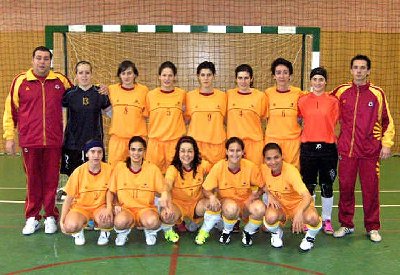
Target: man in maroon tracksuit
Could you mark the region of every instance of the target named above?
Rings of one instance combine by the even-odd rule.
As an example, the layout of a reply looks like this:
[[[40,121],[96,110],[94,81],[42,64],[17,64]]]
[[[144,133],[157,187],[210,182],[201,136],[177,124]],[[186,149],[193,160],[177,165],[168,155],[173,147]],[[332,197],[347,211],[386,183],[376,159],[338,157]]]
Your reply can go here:
[[[3,122],[4,133],[3,137],[6,141],[6,152],[12,155],[15,151],[14,128],[18,125],[19,143],[22,150],[24,166],[27,179],[27,190],[25,208],[26,223],[22,231],[23,235],[30,235],[40,228],[40,212],[43,206],[45,214],[45,233],[51,234],[57,231],[58,210],[55,206],[55,195],[58,184],[62,142],[63,138],[62,103],[63,92],[73,84],[64,76],[50,70],[52,55],[49,49],[41,46],[33,50],[32,68],[27,71],[16,76],[12,83],[9,95],[6,100]]]
[[[394,126],[385,95],[382,89],[370,83],[367,79],[370,73],[371,61],[367,56],[357,55],[351,61],[351,67],[350,71],[353,77],[353,82],[336,87],[332,93],[340,100],[340,119],[341,131],[338,141],[339,163],[339,221],[341,226],[333,235],[337,238],[343,237],[354,232],[353,218],[355,209],[355,200],[354,193],[356,178],[359,173],[362,193],[364,216],[364,225],[371,241],[380,242],[382,238],[379,232],[380,227],[379,182],[379,160],[390,157],[394,134]]]

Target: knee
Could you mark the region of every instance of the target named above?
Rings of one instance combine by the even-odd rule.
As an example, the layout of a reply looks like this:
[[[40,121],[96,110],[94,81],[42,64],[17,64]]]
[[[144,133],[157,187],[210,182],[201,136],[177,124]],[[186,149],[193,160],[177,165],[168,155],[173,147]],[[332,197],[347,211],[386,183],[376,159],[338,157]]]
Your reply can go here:
[[[314,227],[315,227],[320,223],[320,219],[319,215],[315,212],[310,212],[312,213],[307,213],[307,216],[305,218],[306,223]]]
[[[249,208],[250,208],[249,211],[252,217],[253,215],[254,217],[252,218],[258,219],[262,218],[265,212],[265,206],[263,202],[258,200],[252,203]]]
[[[114,219],[114,227],[119,230],[121,230],[129,228],[132,226],[132,221],[131,221],[124,215],[117,215]]]
[[[270,209],[266,208],[268,209],[266,210],[264,218],[265,218],[265,222],[268,224],[275,224],[278,220],[279,216],[277,212],[278,211],[272,210],[274,209]]]
[[[157,213],[152,212],[150,213],[145,213],[141,218],[141,222],[144,228],[145,227],[147,229],[152,229],[150,230],[158,229],[161,225],[160,219]]]
[[[64,229],[66,233],[75,233],[80,231],[83,227],[83,225],[79,225],[77,222],[69,220],[66,220],[64,223]]]
[[[229,201],[224,204],[222,208],[222,212],[223,216],[227,218],[228,219],[237,219],[238,217],[239,212],[239,208],[237,204],[233,201]]]
[[[181,216],[175,208],[174,210],[173,208],[172,213],[168,213],[165,209],[164,207],[161,211],[160,216],[161,219],[163,223],[168,224],[175,224],[176,222],[180,217]]]

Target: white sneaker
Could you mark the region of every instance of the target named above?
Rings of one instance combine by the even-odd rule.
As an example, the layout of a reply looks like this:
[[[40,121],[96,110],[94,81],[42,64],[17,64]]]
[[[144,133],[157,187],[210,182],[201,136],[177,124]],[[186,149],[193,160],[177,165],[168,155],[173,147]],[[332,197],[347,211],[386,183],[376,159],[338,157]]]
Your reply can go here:
[[[52,216],[50,216],[46,218],[44,222],[45,226],[45,233],[48,234],[52,234],[56,232],[57,230],[57,224],[55,218]]]
[[[369,234],[368,232],[371,241],[376,242],[380,242],[382,239],[381,235],[380,235],[378,230],[371,230],[370,232],[369,230]]]
[[[107,245],[109,241],[110,233],[109,231],[105,231],[101,230],[100,233],[97,243],[97,245],[102,246]]]
[[[354,232],[354,228],[342,227],[341,226],[338,230],[333,233],[333,236],[336,238],[341,238],[345,236],[345,235],[352,234]]]
[[[128,236],[131,231],[131,229],[127,229],[123,230],[114,230],[117,232],[117,236],[115,240],[115,245],[118,246],[124,246],[128,239]]]
[[[22,231],[22,234],[26,235],[30,235],[32,234],[39,229],[40,229],[40,225],[39,221],[36,220],[35,217],[31,217],[26,220],[26,223]]]
[[[307,236],[303,238],[301,243],[300,245],[300,249],[305,252],[306,251],[308,251],[312,249],[314,245],[315,239],[316,238],[308,237]]]
[[[85,240],[84,231],[82,228],[82,230],[76,233],[72,234],[72,238],[73,236],[74,238],[75,245],[80,246],[84,245],[85,244]]]
[[[283,245],[282,236],[283,238],[283,230],[279,227],[276,233],[271,233],[271,246],[275,247],[276,248],[281,248]]]
[[[150,245],[155,245],[157,240],[157,234],[158,230],[152,230],[144,229],[145,236],[146,242],[147,245],[152,246]]]

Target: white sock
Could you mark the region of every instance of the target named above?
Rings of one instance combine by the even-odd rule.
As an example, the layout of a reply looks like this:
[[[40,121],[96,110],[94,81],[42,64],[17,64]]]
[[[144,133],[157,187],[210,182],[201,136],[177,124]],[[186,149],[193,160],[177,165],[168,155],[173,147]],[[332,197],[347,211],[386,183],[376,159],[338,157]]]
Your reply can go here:
[[[309,237],[315,238],[316,236],[319,232],[322,227],[322,222],[320,219],[320,223],[316,226],[318,227],[313,227],[309,225],[307,225],[308,230],[307,231],[306,235],[305,236],[306,238]]]
[[[321,197],[322,207],[322,215],[321,213],[322,219],[323,221],[327,220],[331,220],[331,216],[333,203],[333,196],[329,198],[327,198]]]
[[[280,223],[279,221],[278,221],[273,224],[268,224],[265,219],[265,217],[263,218],[263,222],[265,226],[268,230],[268,231],[272,233],[276,233],[279,230],[280,226],[279,227]]]
[[[172,229],[173,225],[169,224],[162,223],[161,225],[161,229],[165,232],[166,232]]]
[[[202,226],[201,229],[207,232],[211,231],[211,230],[217,222],[221,220],[221,216],[219,212],[215,212],[209,211],[207,210],[204,215],[204,221]]]
[[[262,221],[251,219],[249,219],[249,222],[245,225],[244,230],[250,234],[254,234],[258,229],[262,223]]]
[[[237,219],[233,220],[228,220],[227,218],[223,217],[223,221],[224,229],[222,229],[226,232],[230,232],[233,231],[234,226],[237,221]]]

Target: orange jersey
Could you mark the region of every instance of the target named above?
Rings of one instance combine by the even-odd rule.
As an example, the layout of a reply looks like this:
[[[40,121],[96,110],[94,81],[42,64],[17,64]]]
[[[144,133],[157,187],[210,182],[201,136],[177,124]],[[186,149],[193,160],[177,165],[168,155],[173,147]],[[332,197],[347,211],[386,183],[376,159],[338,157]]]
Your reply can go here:
[[[309,93],[298,100],[299,117],[303,117],[303,131],[301,135],[301,142],[317,142],[336,143],[336,137],[334,131],[339,115],[339,102],[336,97],[330,95],[325,93],[320,96],[316,96],[314,93]]]
[[[154,89],[147,94],[146,103],[146,109],[149,120],[148,137],[156,139],[160,141],[167,141],[177,139],[186,133],[186,129],[183,117],[183,111],[185,103],[186,92],[176,86],[173,92],[164,92],[159,88]]]
[[[226,138],[226,134],[224,124],[224,120],[226,115],[227,101],[226,94],[218,89],[213,89],[213,94],[201,94],[199,88],[186,94],[186,107],[185,116],[191,119],[188,130],[188,135],[193,137],[196,141],[200,141],[215,144],[220,144],[224,142]]]
[[[148,88],[142,84],[136,83],[135,84],[133,89],[126,89],[121,86],[121,84],[114,84],[109,86],[109,97],[112,107],[112,112],[111,125],[109,131],[109,135],[115,135],[122,138],[130,138],[135,135],[142,136],[147,136],[147,130],[146,121],[144,115],[146,103],[146,96],[148,92]]]
[[[217,189],[219,198],[223,199],[228,198],[240,201],[246,200],[251,194],[253,189],[257,188],[262,188],[264,184],[263,184],[259,169],[254,163],[246,159],[240,159],[240,170],[233,174],[228,168],[228,160],[221,160],[214,165],[203,184],[203,188],[208,191],[215,189]]]
[[[65,187],[65,191],[67,195],[74,198],[72,206],[87,208],[91,208],[95,209],[101,206],[106,204],[106,193],[109,187],[109,181],[111,176],[112,168],[111,166],[105,163],[101,162],[101,169],[98,174],[94,174],[89,171],[88,162],[87,162],[78,167],[74,171],[69,178],[67,183]]]
[[[289,139],[295,139],[299,137],[301,132],[301,128],[297,120],[298,110],[298,100],[302,93],[301,89],[297,87],[290,86],[289,90],[285,92],[277,92],[276,86],[268,88],[265,92],[267,105],[268,107],[268,115],[267,113],[268,120],[265,133],[266,138]]]
[[[157,166],[147,161],[143,161],[141,170],[135,173],[127,167],[125,162],[119,162],[114,169],[111,178],[109,190],[117,196],[119,204],[123,207],[128,208],[145,208],[154,207],[154,202],[155,194],[164,191],[164,180],[160,170]]]
[[[266,115],[266,99],[264,93],[263,93],[256,89],[251,89],[251,94],[244,94],[239,92],[238,87],[227,91],[228,102],[227,121],[227,137],[229,138],[235,136],[244,139],[250,139],[256,141],[263,140],[262,121]]]
[[[189,171],[188,172],[184,171],[184,179],[182,179],[178,170],[172,165],[169,166],[166,172],[165,177],[168,182],[173,182],[172,193],[172,197],[173,201],[176,200],[183,201],[198,202],[202,196],[202,185],[204,181],[205,176],[209,171],[211,166],[209,162],[203,160],[199,166],[198,166],[196,175],[197,176],[193,177],[193,170]]]
[[[269,169],[265,163],[261,167],[261,171],[263,179],[265,183],[265,191],[268,192],[276,198],[283,208],[289,209],[293,209],[297,207],[299,203],[302,199],[302,194],[306,192],[308,193],[308,190],[303,182],[300,174],[297,168],[289,163],[283,162],[281,174],[277,176],[273,176],[270,167]]]

